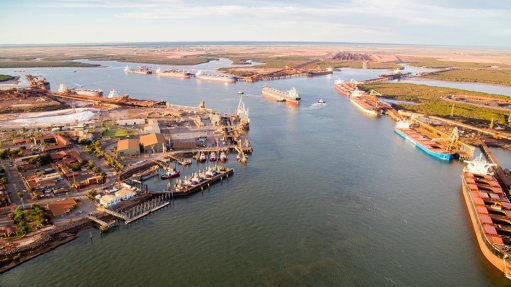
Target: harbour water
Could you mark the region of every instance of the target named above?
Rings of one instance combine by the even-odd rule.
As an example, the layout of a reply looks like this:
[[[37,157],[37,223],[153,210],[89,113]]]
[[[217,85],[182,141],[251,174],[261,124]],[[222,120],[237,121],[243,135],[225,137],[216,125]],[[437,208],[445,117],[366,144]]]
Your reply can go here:
[[[176,200],[174,206],[166,208],[128,226],[123,225],[113,232],[101,235],[94,229],[91,241],[88,230],[78,239],[1,275],[0,286],[319,286],[511,286],[508,280],[485,261],[478,248],[461,194],[460,174],[463,166],[460,162],[445,163],[433,159],[393,133],[393,123],[385,117],[377,119],[369,118],[355,108],[347,98],[336,93],[333,87],[336,79],[368,79],[382,71],[344,69],[332,76],[309,78],[297,78],[272,82],[225,84],[157,77],[153,75],[125,75],[122,70],[126,63],[108,63],[101,68],[24,69],[46,75],[56,90],[60,81],[69,85],[76,83],[89,88],[116,89],[137,98],[165,100],[178,104],[195,105],[204,99],[207,106],[223,112],[234,112],[239,97],[237,91],[245,91],[244,100],[251,113],[250,139],[255,151],[246,167],[230,161],[235,170],[235,175],[212,189],[185,199]],[[265,84],[284,90],[296,87],[303,97],[300,106],[291,106],[260,96],[261,89]],[[326,105],[315,104],[321,98],[327,101]],[[4,68],[0,73],[12,71]]]

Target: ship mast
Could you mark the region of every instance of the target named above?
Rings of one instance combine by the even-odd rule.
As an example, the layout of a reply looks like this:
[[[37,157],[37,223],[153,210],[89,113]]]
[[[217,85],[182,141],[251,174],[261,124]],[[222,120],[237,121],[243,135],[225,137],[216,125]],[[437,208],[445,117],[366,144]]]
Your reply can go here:
[[[251,121],[249,119],[249,112],[246,108],[243,101],[243,95],[241,95],[240,98],[237,109],[236,110],[235,114],[241,118],[243,116],[247,121],[247,122]]]

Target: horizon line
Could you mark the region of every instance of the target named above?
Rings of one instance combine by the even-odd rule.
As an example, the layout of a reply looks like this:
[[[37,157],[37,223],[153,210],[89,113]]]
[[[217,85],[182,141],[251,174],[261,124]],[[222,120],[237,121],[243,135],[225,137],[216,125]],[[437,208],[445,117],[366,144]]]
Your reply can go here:
[[[197,41],[134,41],[100,42],[80,42],[58,43],[14,43],[0,44],[0,48],[13,47],[17,48],[30,47],[48,47],[71,46],[105,46],[138,45],[143,44],[147,45],[168,44],[200,45],[224,45],[229,44],[233,45],[254,44],[279,44],[302,45],[312,44],[321,45],[340,45],[344,44],[355,45],[373,45],[396,46],[420,46],[443,47],[483,48],[500,49],[511,49],[511,46],[478,45],[450,44],[436,44],[414,43],[400,43],[378,42],[352,42],[330,41],[263,41],[231,41],[227,40],[211,41]]]

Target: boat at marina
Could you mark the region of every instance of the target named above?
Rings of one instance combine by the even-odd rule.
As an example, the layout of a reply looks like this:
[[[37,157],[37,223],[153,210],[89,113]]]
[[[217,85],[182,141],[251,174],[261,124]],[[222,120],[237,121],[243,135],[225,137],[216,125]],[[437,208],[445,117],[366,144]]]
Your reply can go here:
[[[161,174],[161,179],[163,180],[175,178],[180,176],[180,171],[179,171],[174,167],[173,169],[168,171],[162,175]]]
[[[274,88],[268,87],[264,87],[262,90],[262,95],[274,98],[279,102],[287,102],[298,103],[302,99],[301,98],[297,90],[294,88],[286,92]]]
[[[158,68],[155,72],[157,76],[162,76],[176,78],[187,79],[191,77],[190,73],[180,70],[172,70],[160,71],[162,70]]]
[[[463,171],[462,180],[462,192],[476,237],[478,243],[481,251],[487,260],[498,269],[509,279],[511,279],[511,206],[509,199],[509,194],[506,193],[495,176],[493,171],[496,165],[483,160],[481,155],[478,159],[471,161],[465,161],[467,164]]]
[[[197,161],[202,163],[206,161],[207,159],[206,155],[205,155],[202,151],[197,159]]]
[[[455,154],[454,152],[447,150],[447,148],[442,145],[429,137],[420,133],[417,129],[414,128],[411,122],[403,120],[397,123],[394,130],[396,134],[409,141],[415,145],[415,146],[429,155],[437,159],[449,161],[454,158]]]
[[[249,109],[245,107],[245,105],[243,101],[243,95],[241,95],[238,104],[235,114],[239,120],[240,124],[244,130],[249,130],[250,126],[250,124]]]
[[[224,154],[226,153],[222,151],[220,154],[219,159],[220,162],[225,163],[228,159],[226,154]]]
[[[217,157],[215,152],[211,152],[209,157],[209,161],[214,162],[216,162],[217,161]]]
[[[219,82],[230,83],[234,83],[236,82],[236,78],[232,76],[223,74],[208,74],[201,72],[203,71],[199,71],[195,74],[195,78],[201,80],[206,80]]]
[[[149,67],[143,66],[142,66],[137,69],[130,69],[129,66],[126,66],[124,70],[125,73],[142,74],[151,74],[153,73],[151,69]]]

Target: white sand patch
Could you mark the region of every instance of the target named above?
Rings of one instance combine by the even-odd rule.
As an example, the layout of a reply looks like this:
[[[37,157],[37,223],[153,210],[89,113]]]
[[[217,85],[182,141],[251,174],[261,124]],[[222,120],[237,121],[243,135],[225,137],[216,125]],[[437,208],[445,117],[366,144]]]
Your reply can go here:
[[[23,127],[44,126],[63,125],[72,124],[89,121],[94,118],[99,114],[100,110],[91,108],[78,108],[74,109],[69,109],[46,112],[30,113],[20,114],[11,120],[0,122],[0,126],[9,127]]]

